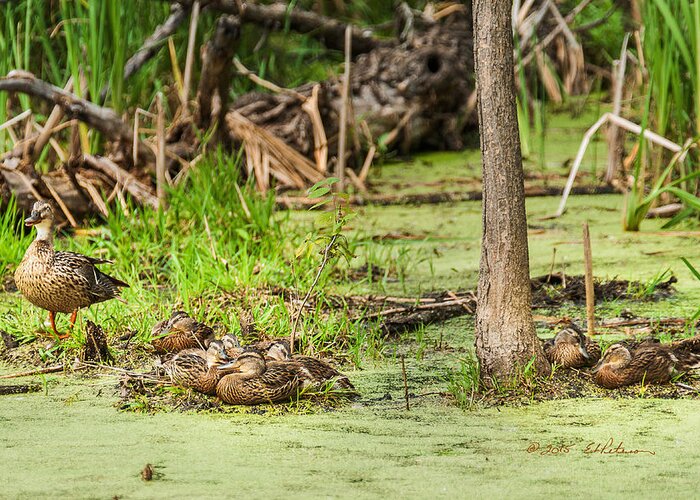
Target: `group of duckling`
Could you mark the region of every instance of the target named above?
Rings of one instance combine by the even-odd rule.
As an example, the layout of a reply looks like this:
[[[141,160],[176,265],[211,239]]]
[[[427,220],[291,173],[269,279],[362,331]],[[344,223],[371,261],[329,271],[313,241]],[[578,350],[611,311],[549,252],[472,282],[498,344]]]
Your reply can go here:
[[[154,327],[152,344],[157,353],[175,355],[163,364],[163,369],[174,385],[190,388],[208,395],[215,395],[223,402],[236,405],[251,405],[289,401],[305,393],[331,387],[349,394],[355,390],[347,377],[322,360],[311,356],[291,355],[289,342],[285,339],[275,339],[242,346],[236,336],[227,333],[216,341],[214,329],[194,320],[182,311],[175,311],[170,319],[159,323]]]
[[[608,347],[601,359],[601,347],[593,340],[585,335],[582,330],[572,323],[561,331],[553,338],[544,343],[544,352],[550,362],[564,368],[590,368],[594,382],[608,390],[639,383],[652,384],[661,384],[670,382],[674,377],[700,368],[700,336],[676,341],[670,344],[662,344],[655,340],[649,339],[639,342],[616,343]]]
[[[286,401],[308,390],[330,386],[349,391],[355,389],[347,378],[322,360],[306,356],[292,356],[289,344],[286,340],[269,341],[242,347],[234,335],[228,334],[219,340],[214,340],[214,329],[193,319],[181,311],[176,311],[170,318],[155,325],[152,344],[157,354],[175,355],[163,365],[173,383],[211,395],[215,394],[225,402],[233,404],[253,404]],[[71,313],[70,326],[72,330],[79,309],[111,299],[119,299],[120,290],[128,284],[99,270],[96,266],[110,262],[70,252],[55,251],[53,241],[55,222],[53,207],[46,201],[37,201],[24,224],[36,228],[36,237],[27,250],[14,275],[17,288],[29,302],[48,311],[53,334],[62,339],[69,335],[59,334],[55,322],[56,313]]]
[[[323,361],[306,356],[291,356],[289,344],[281,340],[241,347],[236,338],[230,335],[214,341],[214,330],[181,312],[177,312],[154,327],[153,347],[159,354],[174,353],[174,357],[164,365],[173,382],[209,394],[215,394],[224,401],[233,404],[252,404],[287,400],[304,390],[332,383],[343,389],[353,389],[348,379]],[[119,299],[121,288],[128,287],[126,283],[102,272],[96,266],[110,262],[70,252],[55,251],[53,244],[55,221],[52,205],[38,200],[24,224],[37,228],[37,234],[15,273],[15,281],[18,289],[31,303],[48,311],[53,334],[60,337],[55,324],[55,314],[71,312],[70,325],[72,329],[79,309],[114,298]],[[607,349],[601,360],[601,347],[573,324],[544,343],[544,351],[549,361],[565,368],[592,368],[593,379],[598,385],[610,389],[638,383],[667,383],[676,375],[700,368],[700,337],[681,340],[666,345],[653,341],[614,344]]]

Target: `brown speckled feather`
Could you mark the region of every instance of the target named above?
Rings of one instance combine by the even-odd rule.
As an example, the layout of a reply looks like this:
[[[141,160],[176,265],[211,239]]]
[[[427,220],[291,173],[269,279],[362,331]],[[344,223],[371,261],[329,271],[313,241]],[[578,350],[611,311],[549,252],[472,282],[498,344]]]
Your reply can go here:
[[[674,376],[691,370],[700,368],[700,336],[674,342],[670,345],[648,340],[641,343],[625,343],[615,344],[609,347],[600,363],[594,369],[594,381],[605,388],[613,388],[640,383],[660,384],[669,382]]]
[[[157,353],[161,354],[178,352],[187,349],[204,349],[214,337],[214,332],[212,328],[205,324],[194,320],[185,313],[181,311],[174,311],[169,319],[160,322],[153,327],[152,332],[152,337],[156,337],[151,342]]]
[[[216,390],[217,396],[223,401],[230,404],[245,405],[250,405],[288,401],[299,393],[306,375],[298,364],[283,362],[265,362],[262,356],[253,352],[242,354],[236,363],[239,364],[250,358],[257,358],[253,361],[258,364],[261,372],[256,374],[234,373],[223,376],[217,385]]]
[[[207,351],[200,349],[186,349],[177,354],[169,361],[162,365],[173,384],[192,389],[212,396],[216,391],[216,386],[223,373],[217,369],[223,358],[221,354],[222,348],[218,345],[212,343]]]
[[[291,358],[291,362],[297,363],[308,373],[311,384],[318,386],[333,382],[333,386],[339,389],[354,390],[355,388],[348,378],[323,360],[308,356],[295,355]]]
[[[118,297],[121,287],[128,287],[127,284],[100,271],[94,265],[107,262],[101,259],[96,259],[70,252],[55,252],[51,241],[35,240],[30,246],[15,273],[15,281],[19,290],[34,305],[53,312],[69,313],[84,307]]]

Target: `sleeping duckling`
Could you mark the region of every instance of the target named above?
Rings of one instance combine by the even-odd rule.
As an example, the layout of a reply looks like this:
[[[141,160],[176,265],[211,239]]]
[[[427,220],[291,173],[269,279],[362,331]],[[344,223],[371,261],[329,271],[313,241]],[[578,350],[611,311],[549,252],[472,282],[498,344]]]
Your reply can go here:
[[[214,332],[212,328],[205,324],[197,321],[192,318],[186,313],[182,311],[174,311],[169,319],[161,321],[154,326],[151,333],[153,339],[151,343],[158,354],[176,353],[185,349],[205,349],[214,338]]]
[[[341,373],[324,361],[315,357],[299,355],[290,356],[289,343],[287,340],[273,343],[269,348],[267,352],[268,358],[278,361],[291,361],[300,364],[308,373],[313,384],[317,386],[322,386],[332,381],[334,387],[338,389],[353,390],[355,389],[348,377]]]
[[[649,342],[644,342],[636,346],[630,345],[615,344],[609,347],[600,361],[592,370],[594,381],[600,386],[611,389],[642,382],[652,384],[661,384],[669,382],[674,376],[700,367],[700,336],[665,345]]]
[[[273,362],[267,363],[263,355],[255,350],[243,352],[234,362],[219,366],[219,370],[225,370],[227,374],[221,378],[216,386],[216,394],[224,402],[237,405],[252,405],[288,401],[298,395],[308,378],[308,374],[297,363]]]
[[[169,361],[162,365],[173,384],[192,389],[210,395],[215,394],[218,381],[226,372],[218,369],[229,360],[224,350],[223,344],[219,341],[212,341],[206,351],[202,349],[186,349],[178,353]]]
[[[600,358],[601,351],[599,346],[596,342],[589,338],[576,325],[572,324],[570,326],[562,330],[552,339],[547,340],[543,346],[545,354],[550,363],[555,363],[564,368],[581,368],[594,365]]]

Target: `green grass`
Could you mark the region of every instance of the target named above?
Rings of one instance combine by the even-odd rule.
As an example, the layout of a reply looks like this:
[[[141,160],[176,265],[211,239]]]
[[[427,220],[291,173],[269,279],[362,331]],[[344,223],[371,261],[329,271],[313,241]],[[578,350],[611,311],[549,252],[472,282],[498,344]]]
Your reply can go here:
[[[273,336],[289,336],[292,314],[281,298],[268,298],[260,291],[274,286],[292,289],[300,299],[312,285],[321,261],[317,246],[312,243],[322,238],[328,228],[317,221],[302,224],[290,223],[289,214],[275,212],[273,195],[263,197],[255,192],[252,184],[242,185],[240,197],[235,186],[238,182],[239,158],[228,156],[219,151],[202,161],[183,184],[169,193],[170,206],[166,212],[145,208],[114,209],[97,232],[57,240],[57,248],[114,260],[114,265],[102,268],[131,285],[122,294],[128,305],[113,301],[96,305],[83,315],[103,325],[113,337],[131,330],[138,330],[137,342],[148,342],[152,325],[178,307],[209,323],[220,323],[229,331],[240,331],[240,315],[251,313],[261,332]],[[350,320],[342,311],[326,316],[321,307],[340,261],[337,255],[323,271],[314,292],[318,299],[316,309],[302,315],[299,327],[302,346],[311,345],[315,352],[346,355],[359,366],[364,358],[381,355],[382,345],[377,329]],[[45,312],[29,305],[16,294],[2,301],[3,320],[0,327],[20,338],[28,339],[43,327]],[[8,210],[0,219],[0,277],[14,271],[32,235],[22,233],[12,211]],[[349,251],[357,245],[351,241]]]

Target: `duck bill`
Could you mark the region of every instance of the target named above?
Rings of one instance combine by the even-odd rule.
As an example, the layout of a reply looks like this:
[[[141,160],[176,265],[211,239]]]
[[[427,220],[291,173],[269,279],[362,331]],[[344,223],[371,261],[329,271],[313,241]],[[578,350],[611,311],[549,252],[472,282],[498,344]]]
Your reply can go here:
[[[598,372],[601,368],[603,364],[603,360],[601,359],[596,365],[592,367],[591,372],[594,374]]]
[[[588,352],[584,346],[580,346],[579,349],[580,352],[583,357],[588,361],[590,361],[590,356]]]
[[[227,363],[223,364],[217,366],[217,369],[221,371],[227,371],[231,373],[235,373],[241,371],[237,368],[233,368],[234,365],[236,360],[234,360]]]
[[[34,212],[29,216],[31,217],[26,218],[24,221],[25,226],[29,227],[34,226],[42,222],[42,220],[39,214]]]

